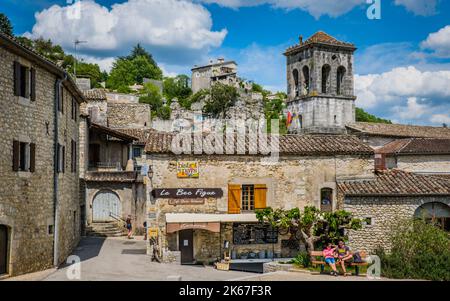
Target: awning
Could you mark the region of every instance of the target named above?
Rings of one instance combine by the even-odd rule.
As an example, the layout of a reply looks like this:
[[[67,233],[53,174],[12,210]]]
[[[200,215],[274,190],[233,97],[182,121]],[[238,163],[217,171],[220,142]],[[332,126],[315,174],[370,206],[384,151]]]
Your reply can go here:
[[[167,224],[174,223],[211,223],[218,222],[216,223],[225,222],[258,222],[258,220],[255,213],[237,214],[207,214],[185,213],[169,213],[165,215]]]

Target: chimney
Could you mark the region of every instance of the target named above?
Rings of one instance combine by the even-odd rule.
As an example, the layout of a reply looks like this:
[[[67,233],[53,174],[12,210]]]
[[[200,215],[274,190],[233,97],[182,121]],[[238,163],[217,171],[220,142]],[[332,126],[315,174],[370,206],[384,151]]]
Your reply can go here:
[[[224,61],[224,58],[218,58],[217,61],[219,63],[224,63],[225,59]]]
[[[303,36],[301,35],[300,34],[299,39],[300,45],[303,44]]]

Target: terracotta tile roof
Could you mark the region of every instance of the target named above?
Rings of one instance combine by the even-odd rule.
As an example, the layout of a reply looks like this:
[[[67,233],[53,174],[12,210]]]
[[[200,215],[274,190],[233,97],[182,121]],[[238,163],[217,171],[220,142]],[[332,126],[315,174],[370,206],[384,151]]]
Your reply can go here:
[[[149,128],[113,128],[116,130],[123,133],[137,138],[137,141],[135,141],[135,144],[146,144],[148,140],[150,134],[156,132],[156,130]]]
[[[371,123],[365,122],[358,122],[356,123],[347,125],[347,127],[350,131],[354,131],[370,135],[379,136],[395,137],[416,138],[450,138],[450,128],[438,127],[394,124]]]
[[[414,154],[450,154],[450,139],[424,138],[412,138],[408,139],[393,140],[395,141],[389,143],[376,151],[376,153],[391,154],[403,155]]]
[[[338,187],[340,192],[347,196],[395,196],[446,195],[450,195],[450,181],[445,179],[434,176],[416,174],[394,169],[393,170],[383,171],[379,171],[374,179],[366,179],[347,181],[338,181]]]
[[[116,172],[86,172],[85,181],[96,182],[132,182],[136,181],[137,177],[137,176],[136,172],[132,171],[120,171]]]
[[[131,142],[138,140],[138,138],[127,134],[117,130],[91,122],[90,127],[90,129],[94,129],[98,131],[119,139],[124,141]]]
[[[301,49],[308,46],[313,45],[319,44],[324,45],[339,46],[348,48],[353,50],[357,50],[354,44],[337,40],[337,39],[322,31],[318,31],[320,32],[317,32],[305,41],[291,47],[286,50],[285,55],[288,55]]]
[[[279,147],[281,155],[301,155],[305,156],[322,155],[373,155],[373,150],[368,146],[360,141],[357,137],[349,135],[284,135],[279,137]],[[149,136],[145,149],[147,153],[172,153],[172,143],[173,133],[152,132]],[[267,149],[260,150],[256,146],[257,140],[253,143],[246,139],[244,145],[236,143],[232,146],[233,154],[250,154],[248,149],[258,149],[257,155],[262,155],[270,153]],[[226,141],[224,137],[224,149],[227,150]],[[201,145],[201,143],[197,143],[193,145]],[[198,137],[194,137],[193,141]]]
[[[37,64],[41,66],[53,74],[55,74],[61,78],[64,78],[67,74],[67,80],[64,81],[64,86],[66,86],[73,94],[78,96],[76,99],[80,102],[86,102],[83,94],[76,84],[74,80],[67,71],[62,68],[55,63],[44,56],[40,54],[34,49],[27,46],[18,41],[15,37],[11,36],[5,34],[0,31],[0,46],[6,49],[35,62]]]
[[[91,101],[106,101],[107,99],[106,94],[107,90],[105,89],[89,89],[91,90],[87,90],[83,91],[86,100]]]

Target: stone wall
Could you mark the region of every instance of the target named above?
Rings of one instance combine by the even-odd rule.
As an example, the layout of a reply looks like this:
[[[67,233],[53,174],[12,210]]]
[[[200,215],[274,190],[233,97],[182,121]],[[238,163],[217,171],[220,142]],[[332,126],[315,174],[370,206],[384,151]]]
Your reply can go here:
[[[397,168],[403,170],[411,172],[439,173],[450,173],[450,155],[416,155],[414,156],[397,156]]]
[[[363,226],[363,229],[357,231],[351,230],[349,233],[350,247],[355,250],[365,250],[372,252],[379,246],[383,247],[387,250],[391,248],[389,238],[398,224],[405,220],[409,220],[413,218],[414,214],[418,207],[425,203],[432,202],[441,202],[450,206],[450,197],[434,197],[431,196],[427,197],[347,197],[345,200],[344,209],[353,213],[356,218],[372,218],[372,225]]]
[[[142,104],[138,103],[137,104],[129,103],[108,103],[108,126],[115,128],[135,128],[146,127],[150,126],[151,122],[151,115],[150,106],[146,104]]]
[[[50,268],[53,264],[53,249],[54,235],[48,232],[54,225],[53,179],[54,171],[54,96],[56,76],[28,60],[8,52],[2,47],[0,51],[0,107],[0,175],[2,182],[0,189],[0,223],[9,227],[9,243],[8,274],[18,275]],[[78,141],[78,122],[71,119],[71,95],[65,88],[64,114],[59,113],[59,143],[66,146],[66,172],[59,174],[59,205],[58,210],[60,218],[59,228],[58,261],[62,262],[71,252],[78,242],[80,218],[78,172],[72,173],[70,168],[71,156],[71,139]],[[13,94],[14,77],[13,62],[18,61],[23,65],[36,68],[36,101],[31,101]],[[12,171],[13,153],[13,140],[36,144],[36,172],[16,172]]]

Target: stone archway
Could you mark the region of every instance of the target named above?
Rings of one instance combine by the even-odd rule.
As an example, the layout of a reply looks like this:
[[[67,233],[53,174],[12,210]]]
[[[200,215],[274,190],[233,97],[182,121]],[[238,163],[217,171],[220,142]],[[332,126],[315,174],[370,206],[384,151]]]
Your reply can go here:
[[[446,231],[450,231],[450,206],[440,202],[429,202],[431,203],[426,203],[418,207],[415,212],[414,215],[415,218],[423,219],[428,222],[436,223],[441,226],[442,229]]]
[[[102,190],[97,193],[93,199],[92,206],[92,218],[93,222],[107,222],[114,221],[118,218],[122,216],[122,205],[119,196],[114,192],[110,190]]]

